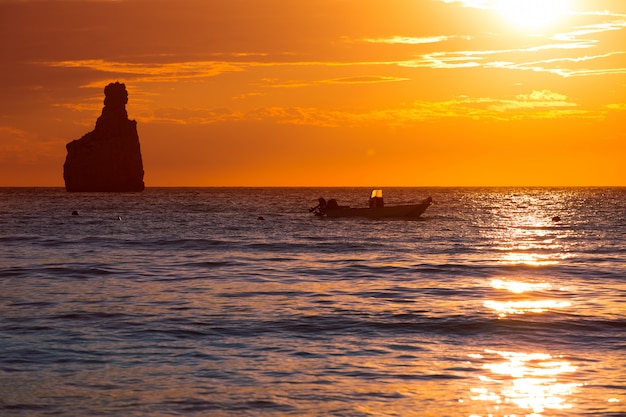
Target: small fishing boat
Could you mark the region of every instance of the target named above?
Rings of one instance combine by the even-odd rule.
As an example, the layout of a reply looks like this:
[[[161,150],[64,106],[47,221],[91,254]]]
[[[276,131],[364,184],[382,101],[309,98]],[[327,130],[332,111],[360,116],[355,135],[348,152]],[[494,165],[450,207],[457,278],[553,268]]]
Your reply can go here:
[[[327,202],[324,198],[320,198],[317,206],[308,210],[317,216],[333,218],[344,217],[390,218],[418,218],[430,206],[433,198],[429,197],[416,204],[385,206],[382,195],[382,190],[373,190],[369,202],[369,207],[358,208],[354,208],[338,205],[335,199],[332,199]]]

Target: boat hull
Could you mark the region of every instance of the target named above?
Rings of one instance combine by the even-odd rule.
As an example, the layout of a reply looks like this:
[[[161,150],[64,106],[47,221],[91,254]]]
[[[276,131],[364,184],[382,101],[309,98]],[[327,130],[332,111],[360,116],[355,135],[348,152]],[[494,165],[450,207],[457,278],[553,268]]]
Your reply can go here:
[[[329,218],[350,217],[384,218],[415,218],[421,216],[427,208],[431,205],[432,199],[429,197],[418,204],[380,207],[370,208],[345,208],[329,209],[325,210],[324,215]]]

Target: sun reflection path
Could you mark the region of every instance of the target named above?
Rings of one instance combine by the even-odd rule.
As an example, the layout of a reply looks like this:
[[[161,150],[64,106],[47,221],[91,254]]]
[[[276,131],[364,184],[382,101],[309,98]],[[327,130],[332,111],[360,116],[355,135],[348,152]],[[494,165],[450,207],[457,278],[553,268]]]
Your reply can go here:
[[[498,302],[500,301],[487,300],[484,304],[484,306],[496,311],[500,317],[506,317],[507,315],[518,314],[524,314],[528,312],[533,313],[542,313],[546,311],[569,307],[571,303],[567,301],[545,300],[532,300],[512,301]]]
[[[509,291],[518,294],[531,291],[535,291],[549,289],[551,288],[551,284],[543,282],[531,282],[513,281],[497,279],[493,279],[491,282],[491,286],[496,289],[500,289]]]
[[[469,356],[474,359],[488,361],[481,367],[490,374],[479,376],[480,385],[471,389],[471,400],[476,401],[492,402],[499,408],[513,405],[524,410],[532,410],[532,416],[538,417],[547,410],[564,410],[574,408],[567,398],[572,395],[581,384],[560,382],[558,377],[564,374],[576,372],[577,367],[559,357],[555,357],[546,353],[532,353],[485,350],[484,354],[474,354]]]
[[[493,310],[498,313],[499,317],[506,317],[507,315],[531,313],[541,313],[552,310],[567,308],[571,306],[571,302],[567,301],[560,301],[552,299],[526,299],[524,300],[508,300],[504,301],[490,300],[486,300],[483,305],[487,308]],[[505,290],[515,294],[521,294],[534,291],[544,290],[548,290],[552,288],[551,284],[543,282],[527,282],[495,279],[491,281],[491,285],[494,289]]]
[[[573,257],[571,238],[574,232],[567,224],[553,219],[562,217],[566,219],[571,218],[572,213],[568,205],[567,194],[556,192],[530,192],[521,194],[499,195],[497,200],[493,197],[484,199],[490,204],[487,208],[487,216],[481,218],[480,227],[480,232],[490,249],[495,249],[498,254],[496,262],[509,266],[540,267],[558,265],[564,260]]]
[[[543,266],[550,265],[554,265],[559,264],[559,260],[553,259],[556,255],[551,255],[532,253],[522,253],[510,252],[505,254],[500,262],[504,264],[515,265]]]

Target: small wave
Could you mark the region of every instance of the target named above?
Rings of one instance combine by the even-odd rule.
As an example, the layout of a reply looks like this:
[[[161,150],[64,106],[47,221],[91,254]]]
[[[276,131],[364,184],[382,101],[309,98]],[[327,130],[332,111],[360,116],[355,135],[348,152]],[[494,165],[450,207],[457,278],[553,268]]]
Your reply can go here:
[[[256,321],[224,323],[220,326],[208,325],[215,332],[226,335],[250,336],[271,333],[293,334],[299,337],[316,338],[334,334],[352,334],[370,337],[394,337],[413,334],[447,337],[472,337],[529,338],[533,340],[551,340],[576,344],[582,336],[588,344],[592,339],[595,343],[607,343],[614,342],[617,334],[626,329],[626,324],[623,320],[609,321],[587,320],[576,318],[565,320],[543,320],[539,317],[528,319],[507,319],[476,316],[471,317],[463,316],[433,317],[428,314],[417,314],[413,313],[385,317],[360,316],[356,314],[349,316],[345,314],[304,316],[271,321]]]

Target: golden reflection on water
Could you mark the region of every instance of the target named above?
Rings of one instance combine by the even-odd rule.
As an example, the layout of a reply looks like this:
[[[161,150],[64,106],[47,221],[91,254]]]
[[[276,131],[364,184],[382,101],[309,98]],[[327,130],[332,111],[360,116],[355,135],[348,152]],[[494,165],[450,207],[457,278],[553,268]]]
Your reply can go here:
[[[572,215],[567,208],[567,193],[530,193],[522,195],[511,194],[508,198],[511,204],[494,204],[490,209],[489,215],[481,225],[481,233],[490,243],[491,247],[496,249],[501,253],[496,261],[507,266],[532,266],[539,267],[559,264],[562,260],[573,256],[568,249],[568,238],[573,233],[566,220]],[[560,216],[565,220],[560,222]],[[555,214],[559,215],[557,221]]]
[[[506,264],[517,265],[521,264],[533,266],[537,266],[554,265],[559,263],[559,261],[554,259],[554,255],[549,255],[533,253],[523,253],[509,252],[505,254],[500,262]]]
[[[558,377],[576,372],[577,368],[570,362],[546,353],[511,352],[491,350],[485,350],[483,354],[474,354],[469,356],[473,359],[487,361],[481,368],[489,372],[479,377],[480,385],[471,389],[471,397],[473,401],[489,402],[493,404],[495,410],[510,412],[512,406],[525,410],[524,415],[538,417],[547,410],[566,410],[574,407],[568,400],[582,383],[562,382]],[[527,410],[531,410],[532,414],[528,414]]]
[[[500,289],[509,291],[518,294],[526,292],[542,290],[549,289],[551,288],[551,284],[544,282],[529,282],[506,280],[496,279],[491,280],[491,286],[495,289]]]
[[[499,301],[487,300],[484,304],[484,306],[497,312],[500,317],[506,317],[507,315],[531,313],[541,313],[552,310],[565,308],[571,306],[571,303],[567,301],[545,300],[535,300],[507,301],[501,302]]]
[[[552,299],[527,299],[519,300],[507,300],[503,301],[493,300],[486,300],[483,306],[498,313],[499,317],[505,317],[508,315],[531,313],[542,313],[548,311],[559,309],[563,309],[571,306],[571,302],[567,301],[560,301]],[[544,282],[528,282],[517,280],[507,280],[495,279],[491,281],[491,285],[494,289],[503,290],[516,294],[520,294],[543,290],[548,290],[552,288],[551,284]]]
[[[582,384],[572,381],[572,376],[577,370],[577,366],[559,356],[554,356],[547,353],[506,351],[485,349],[483,353],[469,355],[472,359],[480,363],[483,371],[479,377],[479,383],[470,389],[470,397],[473,402],[489,404],[490,415],[541,417],[547,412],[559,410],[566,412],[573,408],[573,395]],[[502,318],[508,315],[532,313],[539,314],[549,311],[571,307],[571,302],[552,298],[546,294],[554,289],[551,283],[529,279],[503,279],[492,279],[489,283],[493,289],[506,292],[499,300],[485,300],[484,306],[498,314]],[[550,260],[531,254],[514,255],[509,253],[511,261],[520,262],[532,265],[545,265]]]

